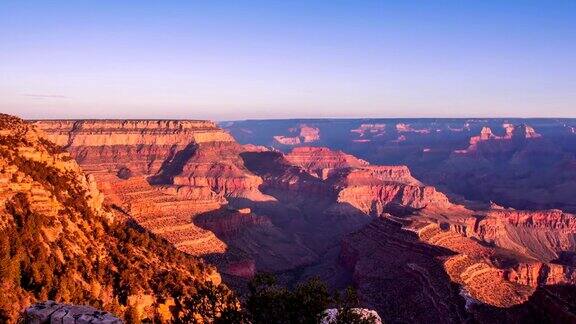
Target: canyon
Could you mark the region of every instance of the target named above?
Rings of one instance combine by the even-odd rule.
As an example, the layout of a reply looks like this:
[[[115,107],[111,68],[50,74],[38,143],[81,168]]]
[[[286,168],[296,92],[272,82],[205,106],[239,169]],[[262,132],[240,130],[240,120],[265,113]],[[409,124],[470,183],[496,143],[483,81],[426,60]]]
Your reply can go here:
[[[313,145],[343,151],[376,165],[406,165],[419,180],[434,186],[453,197],[487,203],[493,202],[499,205],[512,208],[536,210],[557,208],[574,213],[576,208],[572,193],[576,188],[576,137],[574,132],[576,119],[532,119],[506,118],[466,119],[446,118],[392,119],[304,119],[282,120],[255,120],[220,122],[221,127],[227,130],[242,144],[264,145],[286,153],[296,147]],[[317,129],[318,135],[314,142],[285,144],[275,141],[274,136],[287,136],[303,125]]]
[[[385,322],[502,322],[522,319],[575,321],[574,293],[576,257],[576,224],[571,213],[574,199],[567,194],[564,200],[534,202],[533,196],[525,195],[513,202],[512,198],[475,200],[476,196],[447,188],[458,188],[447,181],[470,181],[470,187],[486,183],[472,177],[467,180],[462,174],[464,166],[487,177],[483,170],[494,172],[493,162],[530,168],[544,152],[560,151],[559,155],[544,154],[546,161],[562,155],[562,163],[545,163],[547,167],[556,168],[573,158],[569,138],[550,148],[544,141],[549,133],[525,126],[506,125],[501,136],[482,126],[476,136],[469,136],[483,123],[454,121],[446,124],[423,121],[384,122],[338,120],[268,121],[223,123],[224,129],[209,121],[155,120],[79,120],[75,121],[32,121],[33,125],[44,133],[45,138],[67,150],[102,193],[99,199],[115,213],[127,217],[189,255],[203,258],[217,267],[225,283],[239,292],[244,290],[246,281],[258,271],[275,272],[282,281],[292,284],[317,276],[336,290],[355,285],[365,307],[376,310]],[[481,197],[490,197],[507,185],[515,189],[519,178],[496,178],[493,191]],[[550,184],[570,189],[570,172],[564,172]],[[277,134],[278,123],[284,123],[287,133]],[[513,208],[517,204],[531,208]]]

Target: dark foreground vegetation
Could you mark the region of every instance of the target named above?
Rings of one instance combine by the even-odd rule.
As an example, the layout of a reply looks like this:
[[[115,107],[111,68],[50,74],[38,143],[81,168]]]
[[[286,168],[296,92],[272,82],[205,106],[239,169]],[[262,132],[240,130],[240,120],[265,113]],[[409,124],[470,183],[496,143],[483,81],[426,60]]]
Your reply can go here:
[[[342,295],[338,292],[331,293],[324,282],[315,277],[290,289],[278,283],[273,275],[266,273],[259,273],[249,282],[249,294],[242,311],[230,312],[227,320],[236,323],[246,323],[263,324],[267,323],[288,324],[294,323],[309,324],[318,323],[323,319],[325,309],[334,308],[338,310],[338,315],[335,321],[330,322],[336,324],[344,323],[359,324],[375,323],[373,318],[363,318],[352,310],[359,305],[358,296],[353,288],[348,288]]]

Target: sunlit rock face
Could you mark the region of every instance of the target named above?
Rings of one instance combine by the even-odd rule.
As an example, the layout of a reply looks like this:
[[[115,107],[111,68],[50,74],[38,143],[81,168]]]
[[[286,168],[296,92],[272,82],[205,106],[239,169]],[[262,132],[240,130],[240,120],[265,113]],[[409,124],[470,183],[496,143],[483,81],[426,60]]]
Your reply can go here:
[[[275,141],[279,144],[288,146],[292,146],[316,142],[320,139],[320,132],[318,128],[307,126],[309,125],[301,124],[295,127],[288,129],[289,135],[286,136],[282,135],[278,135],[273,137]]]
[[[168,321],[177,319],[189,310],[189,306],[176,310],[164,312],[170,304],[183,303],[197,297],[198,291],[217,289],[227,296],[230,292],[221,285],[221,277],[214,267],[179,251],[170,244],[152,235],[136,224],[129,215],[110,205],[99,189],[94,175],[85,173],[69,153],[45,138],[43,133],[32,125],[15,117],[0,114],[0,236],[0,322],[15,323],[22,310],[39,300],[53,299],[65,303],[96,305],[123,318],[128,308],[135,308],[134,316],[138,319],[153,318],[157,315]],[[178,292],[168,287],[178,278]]]
[[[302,263],[311,261],[310,252],[299,243],[279,243],[269,237],[290,242],[294,238],[289,238],[271,222],[267,215],[258,215],[249,211],[252,204],[274,202],[274,198],[263,193],[258,189],[264,181],[246,168],[240,154],[246,151],[261,151],[265,148],[241,146],[228,134],[209,121],[194,121],[106,120],[102,121],[36,121],[36,125],[48,132],[48,138],[63,145],[79,163],[85,171],[93,176],[110,203],[123,212],[133,217],[140,225],[165,238],[179,249],[193,255],[206,257],[218,265],[223,272],[244,277],[251,277],[256,272],[256,265],[265,270],[280,270],[295,267]]]
[[[225,251],[226,245],[211,232],[196,226],[190,221],[194,215],[218,209],[227,203],[226,197],[244,197],[252,199],[268,199],[257,190],[262,180],[246,171],[238,154],[243,150],[228,133],[223,131],[210,121],[164,120],[81,120],[76,121],[39,121],[34,124],[46,132],[48,139],[66,148],[87,173],[93,174],[99,185],[111,202],[134,217],[140,224],[154,232],[163,236],[182,250],[195,255]]]
[[[334,172],[341,169],[365,166],[369,163],[353,156],[339,151],[333,151],[324,147],[299,147],[293,149],[290,153],[286,155],[286,159],[292,164],[301,167],[309,172],[309,173],[322,179],[327,179]]]
[[[574,294],[576,281],[574,259],[567,258],[548,261],[553,251],[564,251],[571,245],[576,233],[546,221],[547,225],[540,224],[535,227],[513,221],[504,226],[500,217],[489,212],[479,217],[473,213],[462,214],[461,210],[453,214],[448,209],[439,214],[424,212],[401,218],[386,216],[377,218],[358,231],[348,235],[343,239],[340,260],[341,264],[351,269],[354,281],[363,300],[367,301],[366,306],[374,308],[386,322],[408,317],[416,322],[429,321],[463,322],[473,319],[482,322],[507,319],[516,321],[530,317],[543,319],[552,317],[557,319],[576,318],[572,312],[564,308],[562,300]],[[551,309],[565,309],[551,313]],[[558,301],[547,296],[558,296]],[[427,299],[427,303],[415,302]]]
[[[215,142],[234,142],[233,137],[219,129],[214,123],[208,121],[152,120],[81,120],[77,121],[42,121],[34,124],[44,131],[47,137],[56,144],[65,147],[83,167],[87,172],[98,171],[105,171],[123,166],[129,169],[135,174],[143,174],[148,175],[157,173],[165,161],[192,144]]]

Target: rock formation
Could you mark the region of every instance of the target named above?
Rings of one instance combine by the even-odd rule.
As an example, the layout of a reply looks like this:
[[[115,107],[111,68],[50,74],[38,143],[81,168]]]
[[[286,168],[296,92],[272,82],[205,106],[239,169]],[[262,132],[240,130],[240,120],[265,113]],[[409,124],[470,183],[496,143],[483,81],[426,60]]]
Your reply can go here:
[[[320,133],[318,128],[312,127],[302,124],[288,130],[290,134],[298,134],[295,136],[286,136],[280,135],[274,136],[274,140],[280,144],[285,145],[291,146],[298,145],[304,143],[310,143],[318,141],[320,138]]]
[[[220,208],[227,203],[226,198],[237,197],[259,200],[268,199],[257,190],[261,180],[245,169],[238,154],[244,150],[226,133],[209,121],[157,121],[135,120],[129,121],[108,120],[104,121],[42,121],[35,124],[46,132],[49,139],[64,146],[79,163],[86,172],[94,175],[99,185],[111,202],[133,217],[142,226],[166,238],[180,249],[194,255],[224,252],[227,246],[212,233],[195,225],[191,220],[196,215]]]
[[[24,324],[40,324],[45,323],[54,324],[59,323],[82,324],[123,324],[121,320],[110,313],[98,310],[92,307],[66,304],[60,304],[53,301],[45,301],[47,302],[36,303],[25,310],[22,320]]]
[[[34,124],[46,131],[50,140],[59,143],[66,143],[65,147],[80,164],[85,171],[94,176],[100,188],[105,194],[109,203],[122,212],[131,216],[141,226],[166,239],[179,249],[192,255],[205,257],[217,264],[224,273],[249,277],[254,274],[256,264],[262,270],[274,271],[294,267],[299,258],[292,256],[310,253],[299,244],[279,244],[268,237],[274,237],[288,241],[294,240],[273,225],[266,215],[244,214],[235,211],[259,202],[273,202],[274,198],[259,191],[262,179],[246,169],[240,154],[246,151],[266,151],[262,148],[241,146],[213,123],[205,121],[132,121],[109,120],[105,121],[39,121]]]
[[[475,235],[485,241],[507,249],[515,251],[546,262],[556,262],[576,266],[574,255],[576,248],[576,215],[568,214],[558,210],[532,211],[500,210],[495,210],[487,213],[487,217],[477,222],[475,231]]]
[[[386,134],[386,124],[361,124],[358,128],[352,129],[351,128],[350,132],[357,135],[361,139],[354,139],[357,141],[365,140],[370,141],[372,137],[380,137]]]
[[[396,210],[397,212],[414,210],[428,207],[448,205],[447,197],[436,191],[434,187],[426,186],[412,177],[407,167],[403,166],[368,166],[340,173],[338,178],[334,177],[334,184],[338,191],[338,202],[347,203],[365,213],[373,215],[379,215],[386,211]]]
[[[414,215],[401,219],[390,216],[376,218],[367,226],[343,239],[340,262],[353,271],[354,280],[363,299],[367,301],[367,305],[377,310],[384,320],[392,321],[398,318],[406,318],[418,322],[428,321],[461,322],[473,319],[482,322],[487,318],[498,321],[525,319],[529,317],[544,319],[551,316],[548,310],[539,305],[546,294],[554,294],[554,285],[568,285],[573,291],[576,280],[573,265],[550,263],[500,245],[490,245],[481,237],[484,230],[475,220],[459,215],[429,213],[425,215]],[[553,315],[556,320],[564,318],[576,319],[575,314],[565,309]],[[565,306],[561,301],[569,295],[563,294],[558,301],[547,301],[554,307],[562,310]],[[538,233],[525,232],[525,238],[538,239]],[[488,222],[493,216],[487,215],[481,222]],[[552,236],[559,233],[549,229],[548,235]]]
[[[382,324],[382,321],[380,317],[377,312],[372,310],[359,308],[353,308],[352,311],[355,314],[359,315],[362,320],[366,320],[374,324]],[[324,316],[321,320],[320,324],[328,324],[333,323],[337,320],[339,312],[338,309],[328,309],[324,312]]]
[[[361,167],[368,165],[368,162],[364,161],[353,156],[339,151],[333,151],[324,147],[299,147],[293,149],[290,153],[286,155],[286,159],[292,164],[301,167],[313,175],[326,180],[333,172],[341,169]]]
[[[50,141],[32,126],[15,117],[0,114],[0,196],[3,202],[0,212],[0,322],[14,322],[20,310],[38,300],[52,299],[60,302],[89,304],[123,317],[128,314],[133,318],[151,318],[158,316],[165,321],[197,317],[207,320],[216,318],[219,313],[199,311],[195,302],[208,292],[220,296],[214,301],[224,308],[236,306],[235,299],[221,283],[220,276],[213,267],[178,251],[170,244],[147,232],[124,213],[108,206],[96,186],[92,176],[86,176],[72,157]],[[176,304],[184,305],[178,309],[169,306]]]
[[[397,123],[395,127],[397,132],[402,133],[411,132],[424,134],[428,134],[430,133],[430,129],[425,128],[423,129],[416,129],[412,127],[412,125],[404,123]]]
[[[524,124],[517,126],[506,123],[502,125],[506,133],[502,136],[494,135],[489,127],[483,127],[479,136],[474,136],[470,138],[469,144],[470,144],[468,148],[464,150],[455,150],[455,154],[473,154],[481,150],[492,153],[499,151],[507,152],[514,149],[519,143],[519,141],[524,141],[528,139],[535,139],[543,137],[535,131],[532,127]]]
[[[554,207],[561,208],[567,211],[576,211],[576,206],[573,200],[565,193],[572,190],[575,183],[576,173],[569,171],[569,164],[576,160],[573,153],[566,152],[560,145],[535,132],[532,127],[525,125],[514,126],[510,124],[504,124],[505,135],[500,136],[494,135],[489,128],[484,128],[479,136],[473,136],[467,149],[457,150],[435,170],[428,173],[425,179],[474,200],[495,201],[502,205],[509,206],[519,209],[546,209]]]

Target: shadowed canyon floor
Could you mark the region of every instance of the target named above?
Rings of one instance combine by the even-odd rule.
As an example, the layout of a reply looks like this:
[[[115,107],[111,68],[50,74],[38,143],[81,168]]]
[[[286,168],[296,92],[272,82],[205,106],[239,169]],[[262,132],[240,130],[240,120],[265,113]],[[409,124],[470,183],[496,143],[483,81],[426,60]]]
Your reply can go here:
[[[131,217],[141,226],[165,238],[180,250],[196,256],[201,256],[216,264],[228,283],[241,291],[243,281],[259,270],[275,272],[286,282],[293,283],[312,276],[319,276],[336,289],[352,283],[357,287],[363,302],[376,310],[387,322],[501,322],[524,319],[537,321],[576,320],[573,301],[576,259],[576,222],[569,210],[574,198],[558,201],[566,210],[523,211],[503,208],[497,205],[452,198],[413,177],[408,167],[372,165],[368,162],[387,151],[379,150],[361,156],[363,160],[341,151],[315,147],[298,147],[287,154],[260,146],[238,144],[231,135],[208,121],[87,120],[83,121],[38,121],[34,123],[52,141],[64,147],[95,180],[106,199],[118,212]],[[495,135],[484,129],[479,137],[471,140],[468,148],[448,154],[450,159],[459,154],[473,161],[501,161],[500,151],[508,152],[504,164],[508,165],[510,157],[521,160],[532,152],[537,156],[542,143],[532,148],[531,141],[543,139],[533,129],[523,126],[506,129],[506,134]],[[388,150],[392,144],[377,141],[391,136],[386,125],[364,123],[353,129],[326,127],[323,121],[291,127],[283,137],[271,137],[282,148],[320,142],[332,147],[342,134],[357,136],[351,141],[362,146],[377,142]],[[402,144],[414,136],[422,140],[438,132],[417,124],[397,123],[394,128],[394,145],[402,151]],[[255,138],[236,134],[249,125],[227,124],[237,138]],[[444,127],[451,132],[462,132],[471,125],[459,127],[454,123]],[[498,143],[496,149],[490,144],[490,155],[479,146],[492,142]],[[567,172],[567,178],[553,182],[560,186],[571,186]],[[437,160],[433,172],[445,167],[447,160]],[[530,206],[557,206],[553,201]],[[453,167],[453,177],[460,177],[459,168]],[[256,140],[252,144],[265,145],[270,143]]]

